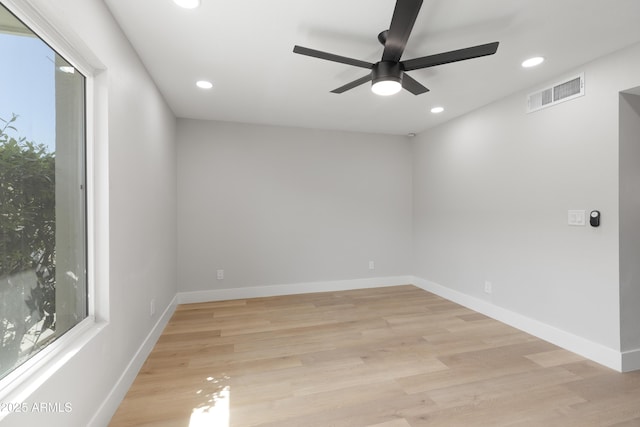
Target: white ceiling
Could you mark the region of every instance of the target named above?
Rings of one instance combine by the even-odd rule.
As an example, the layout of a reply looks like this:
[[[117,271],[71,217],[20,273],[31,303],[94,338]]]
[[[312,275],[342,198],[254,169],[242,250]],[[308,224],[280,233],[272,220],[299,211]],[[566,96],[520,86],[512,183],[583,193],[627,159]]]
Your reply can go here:
[[[425,0],[402,59],[408,59],[495,41],[501,42],[496,55],[409,72],[411,76],[429,88],[430,92],[415,96],[406,91],[390,97],[375,96],[366,84],[339,95],[330,91],[366,74],[366,70],[292,53],[293,45],[298,45],[372,62],[378,62],[383,51],[376,34],[388,28],[396,0],[203,0],[200,8],[191,10],[181,9],[170,0],[105,0],[177,117],[393,134],[417,133],[517,91],[553,81],[574,68],[601,56],[640,41],[640,0]],[[546,57],[545,63],[534,69],[521,69],[521,61],[536,54]],[[195,80],[211,80],[215,87],[207,92],[195,87]],[[444,113],[434,116],[428,110],[437,104],[446,108]]]

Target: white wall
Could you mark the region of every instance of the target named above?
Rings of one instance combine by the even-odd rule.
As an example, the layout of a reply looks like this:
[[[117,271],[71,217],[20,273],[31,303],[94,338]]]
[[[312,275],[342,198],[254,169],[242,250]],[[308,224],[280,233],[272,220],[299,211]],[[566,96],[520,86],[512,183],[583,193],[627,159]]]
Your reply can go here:
[[[568,72],[566,78],[584,70],[586,79],[586,96],[531,114],[525,114],[525,92],[509,97],[420,135],[414,146],[414,272],[420,277],[615,350],[620,350],[620,328],[618,250],[618,92],[640,84],[640,46],[635,46]],[[602,220],[600,228],[567,226],[568,209],[601,210]],[[493,283],[493,294],[483,292],[485,279]]]
[[[410,271],[411,253],[411,196],[410,145],[404,137],[200,121],[179,119],[178,124],[178,172],[179,288],[183,292],[380,277],[406,274]],[[216,269],[224,269],[225,280],[216,280]],[[375,270],[368,270],[369,260],[375,261]]]
[[[97,196],[100,208],[108,206],[108,211],[98,211],[100,231],[98,245],[103,247],[108,238],[108,253],[98,260],[98,281],[103,285],[97,290],[98,318],[103,322],[85,346],[67,353],[68,360],[41,377],[33,379],[32,385],[44,381],[27,399],[27,403],[48,402],[70,402],[73,408],[71,413],[45,413],[13,414],[2,420],[2,426],[87,426],[95,415],[158,320],[161,312],[170,305],[176,293],[176,207],[175,119],[132,48],[101,1],[52,0],[15,1],[19,5],[33,4],[58,31],[73,44],[79,40],[87,45],[79,49],[94,55],[107,69],[101,76],[100,92],[96,99],[102,118],[99,122],[100,146],[96,147],[98,167],[94,169],[99,189]],[[105,425],[122,392],[129,384],[124,384],[94,421],[96,425]],[[152,318],[149,314],[150,298],[156,298],[158,313]],[[107,174],[108,165],[108,183],[103,180]]]
[[[640,95],[628,93],[620,95],[620,241],[621,333],[621,351],[637,351],[640,347],[640,217]]]

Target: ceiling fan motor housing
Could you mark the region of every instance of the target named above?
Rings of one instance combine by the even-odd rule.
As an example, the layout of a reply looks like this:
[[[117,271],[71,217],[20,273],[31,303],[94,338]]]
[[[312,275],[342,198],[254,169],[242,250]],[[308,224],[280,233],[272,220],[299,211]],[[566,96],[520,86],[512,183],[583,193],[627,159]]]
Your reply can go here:
[[[382,81],[395,81],[402,84],[403,70],[401,64],[397,62],[386,61],[382,61],[375,64],[372,69],[372,80],[373,84]]]

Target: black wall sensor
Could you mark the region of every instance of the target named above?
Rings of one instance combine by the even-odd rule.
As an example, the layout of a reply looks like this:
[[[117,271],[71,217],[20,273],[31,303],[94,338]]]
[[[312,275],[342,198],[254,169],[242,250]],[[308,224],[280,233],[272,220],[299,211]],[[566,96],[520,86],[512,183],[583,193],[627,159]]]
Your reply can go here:
[[[593,227],[598,227],[600,224],[600,217],[601,215],[599,211],[597,210],[592,210],[590,214],[590,225]]]

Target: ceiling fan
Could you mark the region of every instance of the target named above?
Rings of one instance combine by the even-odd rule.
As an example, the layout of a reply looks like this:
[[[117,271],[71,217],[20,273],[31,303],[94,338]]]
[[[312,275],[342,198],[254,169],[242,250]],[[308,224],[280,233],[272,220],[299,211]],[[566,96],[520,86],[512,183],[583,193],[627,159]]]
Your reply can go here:
[[[494,54],[497,50],[499,42],[495,42],[442,53],[401,61],[401,58],[421,7],[424,0],[397,0],[389,29],[381,32],[378,36],[378,40],[384,47],[381,61],[372,63],[295,45],[293,51],[295,53],[372,70],[366,75],[330,92],[340,94],[372,80],[372,92],[381,95],[391,95],[397,93],[403,88],[415,95],[422,94],[430,90],[405,73],[405,72]]]

